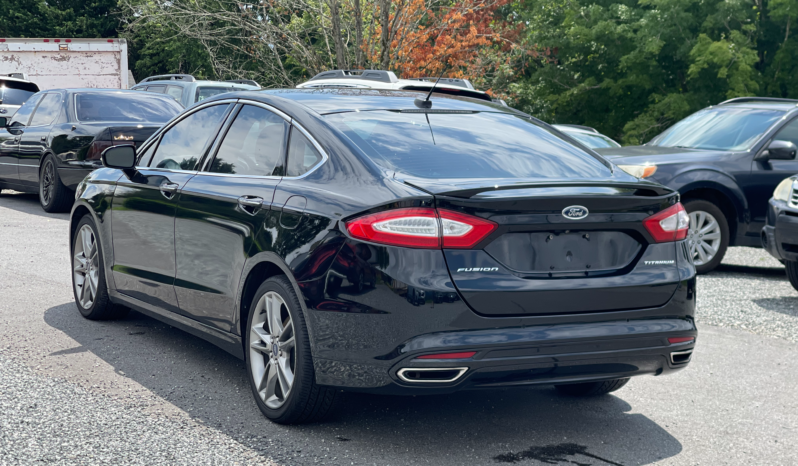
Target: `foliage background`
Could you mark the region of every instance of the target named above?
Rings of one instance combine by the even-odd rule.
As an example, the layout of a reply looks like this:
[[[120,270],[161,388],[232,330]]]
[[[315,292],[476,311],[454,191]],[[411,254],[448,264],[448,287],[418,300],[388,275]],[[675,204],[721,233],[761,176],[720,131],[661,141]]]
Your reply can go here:
[[[344,67],[389,68],[404,76],[444,74],[451,77],[468,77],[480,87],[506,99],[510,105],[550,122],[586,124],[628,144],[642,143],[693,111],[733,97],[750,95],[798,98],[798,0],[257,0],[253,3],[225,0],[17,0],[0,2],[0,37],[126,37],[129,41],[129,64],[137,80],[158,73],[183,72],[206,78],[252,77],[267,87],[291,86],[325,69]],[[176,5],[186,10],[184,15],[175,15]],[[279,74],[272,71],[280,67],[289,71]]]

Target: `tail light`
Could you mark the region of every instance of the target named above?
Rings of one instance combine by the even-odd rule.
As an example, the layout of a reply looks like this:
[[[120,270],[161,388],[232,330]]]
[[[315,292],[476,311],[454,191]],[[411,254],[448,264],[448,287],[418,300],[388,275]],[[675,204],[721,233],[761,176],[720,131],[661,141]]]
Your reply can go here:
[[[466,249],[475,246],[497,228],[497,224],[481,218],[456,212],[429,208],[409,208],[386,211],[361,217],[346,223],[347,229],[353,237],[376,243],[415,248],[453,248]]]
[[[114,145],[114,142],[109,140],[97,140],[95,139],[89,147],[86,158],[86,160],[100,160],[102,152],[106,149]]]
[[[689,217],[681,203],[676,204],[645,219],[643,223],[645,227],[657,243],[678,241],[686,238],[689,227]]]

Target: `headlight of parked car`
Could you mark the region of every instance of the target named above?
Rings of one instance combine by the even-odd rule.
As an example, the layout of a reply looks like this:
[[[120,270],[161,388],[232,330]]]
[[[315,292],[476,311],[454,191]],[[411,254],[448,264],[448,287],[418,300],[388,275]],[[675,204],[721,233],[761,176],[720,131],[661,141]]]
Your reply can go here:
[[[657,170],[657,166],[653,165],[619,165],[617,166],[634,177],[641,178],[646,178],[654,174]]]
[[[792,190],[792,186],[795,180],[791,177],[783,180],[779,184],[774,191],[773,196],[774,199],[786,202],[790,199],[791,194]]]

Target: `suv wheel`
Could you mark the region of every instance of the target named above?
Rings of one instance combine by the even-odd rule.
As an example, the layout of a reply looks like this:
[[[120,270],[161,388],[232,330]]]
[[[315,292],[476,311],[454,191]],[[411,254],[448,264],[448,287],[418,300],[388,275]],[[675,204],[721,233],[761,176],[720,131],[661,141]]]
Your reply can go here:
[[[64,185],[60,179],[56,165],[52,156],[47,156],[44,161],[40,174],[39,185],[39,197],[41,206],[48,213],[65,212],[72,206],[74,199],[74,194]]]
[[[714,269],[721,263],[729,244],[729,229],[727,219],[721,210],[713,203],[703,200],[690,200],[683,204],[690,218],[690,224],[687,239],[696,269],[697,273],[707,273]]]
[[[785,261],[785,265],[787,276],[792,286],[798,291],[798,261]]]
[[[249,380],[257,405],[267,418],[281,424],[293,424],[319,421],[331,412],[337,394],[336,390],[316,384],[306,324],[300,304],[291,284],[284,276],[268,278],[256,292],[251,305],[247,323],[246,346],[245,350]]]

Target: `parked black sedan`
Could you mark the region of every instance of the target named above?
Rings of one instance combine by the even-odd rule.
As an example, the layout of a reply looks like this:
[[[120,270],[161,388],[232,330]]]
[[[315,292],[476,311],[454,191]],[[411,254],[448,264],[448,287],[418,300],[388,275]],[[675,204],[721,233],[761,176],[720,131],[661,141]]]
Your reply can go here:
[[[691,225],[688,240],[698,273],[708,272],[720,264],[728,246],[742,246],[761,247],[760,232],[765,223],[768,201],[776,185],[784,178],[798,172],[798,162],[795,158],[795,148],[798,144],[798,100],[747,97],[734,99],[702,110],[682,120],[643,146],[600,149],[596,150],[632,173],[639,175],[648,174],[649,178],[679,191],[683,203],[691,218]]]
[[[785,264],[787,276],[793,287],[798,291],[798,174],[782,181],[777,187],[769,203],[767,222],[761,233],[762,245],[771,255]]]
[[[101,166],[100,155],[105,148],[118,144],[137,144],[143,142],[162,125],[183,110],[182,106],[167,96],[130,91],[91,89],[78,89],[60,90],[56,89],[38,93],[30,97],[10,119],[0,117],[4,130],[0,128],[0,189],[11,189],[24,192],[38,193],[43,210],[50,212],[68,211],[74,200],[74,191],[80,181],[91,171]]]
[[[129,307],[198,335],[245,359],[256,404],[269,419],[283,423],[311,421],[327,413],[339,389],[398,394],[446,393],[462,389],[554,384],[566,395],[596,395],[618,390],[631,376],[669,374],[688,365],[695,344],[695,273],[685,241],[688,219],[674,190],[629,175],[595,154],[570,144],[548,125],[493,103],[466,98],[433,96],[430,109],[421,92],[358,89],[297,89],[234,93],[212,98],[183,112],[139,148],[116,146],[103,152],[107,169],[96,170],[80,185],[71,218],[74,294],[78,309],[88,319],[119,318]]]

